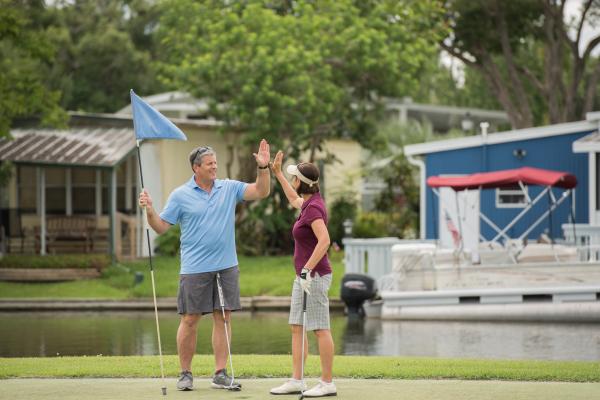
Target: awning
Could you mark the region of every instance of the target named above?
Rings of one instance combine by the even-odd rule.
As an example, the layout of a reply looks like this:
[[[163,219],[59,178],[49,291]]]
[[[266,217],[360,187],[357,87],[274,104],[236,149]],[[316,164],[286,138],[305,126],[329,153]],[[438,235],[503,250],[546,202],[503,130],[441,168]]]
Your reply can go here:
[[[510,187],[520,183],[527,185],[553,186],[568,189],[574,188],[577,184],[577,180],[575,176],[568,173],[528,167],[522,168],[484,173],[478,173],[466,176],[456,177],[446,177],[434,176],[427,178],[427,184],[431,187],[450,187],[456,191],[482,188],[482,189]]]
[[[136,148],[135,136],[132,128],[110,128],[74,128],[63,130],[37,129],[18,129],[10,131],[14,139],[0,138],[0,160],[22,163],[69,166],[79,166],[112,167],[119,163]]]

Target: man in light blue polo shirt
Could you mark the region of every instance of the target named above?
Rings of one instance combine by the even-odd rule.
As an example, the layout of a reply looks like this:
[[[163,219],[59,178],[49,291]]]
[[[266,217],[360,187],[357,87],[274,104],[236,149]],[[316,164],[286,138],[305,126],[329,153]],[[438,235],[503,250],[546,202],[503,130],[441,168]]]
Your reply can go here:
[[[191,390],[193,386],[191,363],[196,350],[197,326],[202,314],[213,314],[213,326],[212,343],[215,356],[215,373],[212,386],[218,388],[242,388],[226,372],[228,349],[225,334],[225,319],[229,325],[231,311],[240,310],[239,270],[235,242],[235,208],[237,203],[243,200],[255,200],[268,197],[270,189],[270,174],[269,169],[270,153],[269,144],[263,139],[260,143],[258,153],[254,153],[258,169],[256,182],[250,184],[232,180],[221,180],[216,178],[217,167],[216,154],[210,147],[198,147],[190,153],[189,160],[194,174],[189,181],[177,188],[171,193],[163,210],[160,215],[153,209],[151,196],[145,190],[140,194],[139,205],[146,208],[148,223],[159,234],[166,232],[172,225],[179,224],[181,228],[181,266],[178,296],[178,312],[181,318],[177,334],[177,347],[182,372],[176,387],[181,390]],[[215,280],[218,271],[223,291],[225,314],[224,321]]]

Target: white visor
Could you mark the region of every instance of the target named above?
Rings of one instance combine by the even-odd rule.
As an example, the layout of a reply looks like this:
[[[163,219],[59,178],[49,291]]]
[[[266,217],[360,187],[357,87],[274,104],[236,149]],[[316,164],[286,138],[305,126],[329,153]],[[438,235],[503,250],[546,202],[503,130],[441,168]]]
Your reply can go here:
[[[309,179],[301,173],[297,166],[298,165],[289,165],[286,170],[288,174],[296,176],[299,180],[307,184],[311,187],[315,184],[318,183],[318,179],[314,181]]]

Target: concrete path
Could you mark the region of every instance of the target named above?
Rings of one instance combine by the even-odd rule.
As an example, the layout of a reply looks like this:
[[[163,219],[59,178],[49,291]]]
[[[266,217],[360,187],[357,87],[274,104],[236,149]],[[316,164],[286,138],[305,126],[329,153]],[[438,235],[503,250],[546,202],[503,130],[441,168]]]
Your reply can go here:
[[[426,380],[339,379],[335,381],[338,388],[338,398],[346,400],[490,400],[585,400],[600,399],[600,383],[525,382],[490,381]],[[166,397],[161,394],[161,380],[157,379],[14,379],[0,380],[0,399],[21,400],[55,399],[68,400],[104,400],[125,399],[129,400],[172,399],[248,400],[269,399],[273,400],[298,399],[298,396],[272,396],[268,394],[269,389],[282,383],[284,379],[250,379],[240,380],[244,389],[239,392],[232,392],[210,388],[210,381],[206,379],[195,379],[195,391],[183,392],[175,391],[175,380],[170,377],[167,381],[168,392]],[[316,379],[308,379],[309,387],[316,383]]]

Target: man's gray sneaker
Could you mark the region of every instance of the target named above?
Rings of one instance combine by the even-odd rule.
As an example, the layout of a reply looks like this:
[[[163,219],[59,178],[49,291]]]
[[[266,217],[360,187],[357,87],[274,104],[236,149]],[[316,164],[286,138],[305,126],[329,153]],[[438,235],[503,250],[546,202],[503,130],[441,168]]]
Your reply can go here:
[[[177,389],[180,390],[185,391],[194,389],[193,388],[193,377],[191,371],[182,371],[179,378],[177,382]]]
[[[212,383],[212,387],[215,388],[235,390],[241,390],[241,384],[236,381],[232,380],[233,379],[227,375],[226,369],[222,369],[217,371],[213,377]]]

